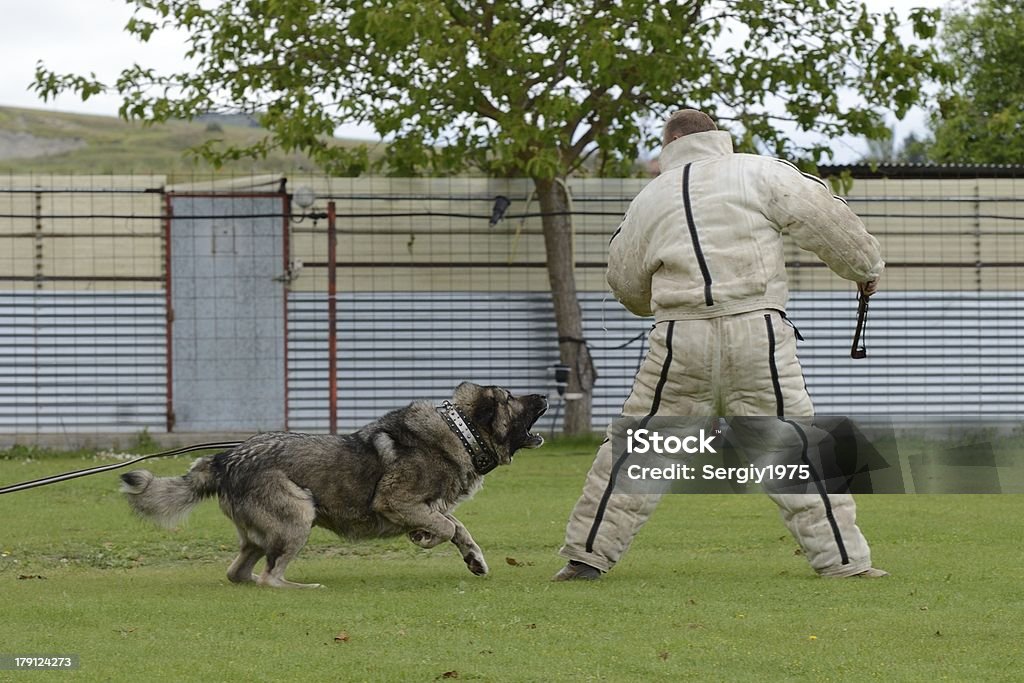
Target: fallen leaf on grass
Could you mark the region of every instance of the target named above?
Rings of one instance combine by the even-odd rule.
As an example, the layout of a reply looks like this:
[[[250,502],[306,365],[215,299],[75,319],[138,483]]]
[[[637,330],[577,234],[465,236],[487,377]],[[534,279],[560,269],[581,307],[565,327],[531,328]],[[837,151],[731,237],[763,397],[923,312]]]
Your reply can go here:
[[[340,631],[334,638],[334,642],[344,643],[345,642],[349,642],[350,638],[349,634],[345,631]]]
[[[537,627],[538,626],[534,623],[529,623],[531,624],[527,624],[526,627],[528,629],[536,629]]]
[[[455,679],[459,678],[459,673],[455,670],[450,671],[446,671],[436,678],[438,679]]]
[[[658,654],[659,659],[663,661],[667,660],[670,656],[670,652],[664,651]]]
[[[17,578],[19,580],[29,580],[36,579],[45,580],[48,578],[42,575],[26,575],[18,575]]]
[[[507,564],[511,566],[519,567],[528,566],[533,566],[533,562],[521,562],[514,558],[510,557],[505,558]]]

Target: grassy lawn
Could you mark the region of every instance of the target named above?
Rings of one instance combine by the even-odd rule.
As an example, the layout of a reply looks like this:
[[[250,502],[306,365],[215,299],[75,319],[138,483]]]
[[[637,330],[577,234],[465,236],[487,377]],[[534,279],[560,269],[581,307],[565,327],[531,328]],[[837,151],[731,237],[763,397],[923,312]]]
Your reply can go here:
[[[72,140],[84,143],[78,148],[56,154],[23,158],[0,158],[0,173],[25,174],[69,173],[108,174],[154,173],[170,176],[174,181],[187,182],[196,174],[211,174],[216,169],[184,152],[214,139],[235,146],[251,146],[268,136],[266,130],[235,125],[177,121],[148,126],[136,122],[128,123],[117,117],[54,112],[47,110],[0,107],[0,131],[37,137],[44,141]],[[297,168],[315,172],[319,167],[303,155],[274,150],[265,159],[228,161],[218,173],[231,174],[295,172]],[[337,139],[331,143],[348,147],[359,145],[360,141]],[[370,154],[377,156],[380,152],[375,150]]]
[[[61,675],[83,680],[221,681],[330,680],[634,681],[651,680],[767,681],[1019,681],[1024,605],[1024,498],[1017,495],[861,496],[860,523],[872,543],[876,564],[894,573],[884,580],[822,580],[812,574],[767,498],[760,495],[668,495],[619,567],[596,583],[555,585],[548,579],[563,564],[556,554],[567,518],[593,456],[594,442],[562,442],[518,455],[515,464],[491,474],[484,489],[458,512],[487,555],[492,575],[477,579],[466,570],[452,545],[422,551],[403,539],[349,544],[318,529],[289,571],[292,580],[327,584],[323,590],[281,591],[229,584],[223,574],[234,553],[234,529],[211,500],[199,507],[188,524],[176,531],[161,531],[133,518],[117,492],[117,471],[0,497],[0,654],[78,654],[81,668]],[[22,450],[0,456],[0,485],[106,462],[83,459],[83,455],[44,456]],[[147,462],[158,474],[184,473],[187,457]],[[0,681],[54,676],[0,671]]]

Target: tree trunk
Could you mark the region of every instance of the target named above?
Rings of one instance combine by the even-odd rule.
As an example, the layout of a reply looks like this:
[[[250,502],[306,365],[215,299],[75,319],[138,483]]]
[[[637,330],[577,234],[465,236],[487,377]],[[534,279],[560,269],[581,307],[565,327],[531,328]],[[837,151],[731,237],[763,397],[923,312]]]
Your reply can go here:
[[[561,363],[570,368],[570,377],[566,391],[568,398],[565,408],[564,431],[567,435],[591,432],[592,396],[596,373],[583,333],[582,314],[576,287],[572,222],[565,186],[557,180],[533,179],[543,215],[542,222],[545,240],[547,268],[557,328]]]

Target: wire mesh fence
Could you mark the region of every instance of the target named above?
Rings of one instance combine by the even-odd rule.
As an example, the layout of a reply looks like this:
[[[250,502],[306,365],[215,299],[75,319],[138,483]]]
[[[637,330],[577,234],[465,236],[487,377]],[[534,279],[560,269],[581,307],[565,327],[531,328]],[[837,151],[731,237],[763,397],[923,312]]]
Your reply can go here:
[[[0,432],[34,432],[103,429],[139,429],[163,424],[166,372],[166,315],[161,188],[162,177],[46,177],[6,177],[0,185]]]
[[[558,338],[552,309],[539,207],[528,180],[281,177],[206,179],[170,185],[160,176],[9,176],[0,178],[0,434],[128,431],[176,432],[350,429],[413,399],[440,400],[464,379],[556,396],[551,368],[558,362]],[[1024,180],[1012,169],[897,169],[885,177],[855,179],[846,199],[880,240],[888,263],[881,294],[872,299],[866,360],[851,360],[849,352],[856,311],[855,288],[791,244],[787,256],[792,294],[789,313],[806,339],[799,351],[817,411],[824,414],[1014,416],[1022,411],[1022,253],[1024,241]],[[585,331],[599,374],[594,397],[595,429],[617,415],[643,352],[650,321],[632,317],[607,292],[604,275],[607,241],[644,179],[569,181],[577,279]]]

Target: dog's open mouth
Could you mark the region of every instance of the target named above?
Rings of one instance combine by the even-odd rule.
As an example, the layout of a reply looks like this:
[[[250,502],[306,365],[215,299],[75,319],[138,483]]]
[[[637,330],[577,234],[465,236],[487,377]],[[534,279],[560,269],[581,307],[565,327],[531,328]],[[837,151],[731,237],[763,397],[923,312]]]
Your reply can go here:
[[[528,431],[526,440],[523,445],[523,448],[538,448],[544,444],[545,440],[541,434]],[[529,431],[539,420],[542,415],[546,412],[548,407],[546,398],[540,397],[540,401],[537,407],[537,411],[534,416],[528,428]]]

